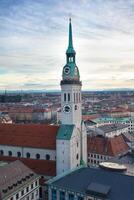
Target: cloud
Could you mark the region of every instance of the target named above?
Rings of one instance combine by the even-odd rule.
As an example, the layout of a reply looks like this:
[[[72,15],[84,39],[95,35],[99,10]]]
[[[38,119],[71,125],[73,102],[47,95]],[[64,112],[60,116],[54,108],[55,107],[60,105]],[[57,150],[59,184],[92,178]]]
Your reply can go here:
[[[74,46],[77,52],[76,57],[77,62],[83,82],[83,89],[90,89],[120,87],[124,88],[128,79],[128,87],[133,88],[132,74],[134,67],[134,59],[133,55],[134,51],[134,0],[108,0],[78,0],[77,2],[72,0],[67,1],[65,0],[45,0],[27,0],[0,0],[0,73],[1,83],[0,88],[3,89],[8,88],[12,89],[17,88],[24,89],[38,87],[48,89],[55,89],[59,88],[59,84],[61,77],[62,69],[65,64],[65,53],[68,41],[68,18],[70,14],[72,17],[74,42]],[[90,84],[85,84],[88,79]],[[113,77],[121,80],[113,80]],[[103,77],[107,77],[107,79],[103,79]]]

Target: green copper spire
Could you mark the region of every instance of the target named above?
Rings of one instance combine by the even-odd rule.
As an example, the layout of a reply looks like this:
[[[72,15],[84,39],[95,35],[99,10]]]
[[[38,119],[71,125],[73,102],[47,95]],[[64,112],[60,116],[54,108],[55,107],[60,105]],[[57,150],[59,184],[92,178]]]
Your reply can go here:
[[[75,50],[73,48],[73,41],[72,34],[72,30],[71,17],[69,20],[69,39],[68,48],[66,52],[67,53],[75,53]]]
[[[72,34],[72,27],[71,22],[71,18],[68,20],[70,21],[69,24],[69,44],[68,48],[73,48]]]

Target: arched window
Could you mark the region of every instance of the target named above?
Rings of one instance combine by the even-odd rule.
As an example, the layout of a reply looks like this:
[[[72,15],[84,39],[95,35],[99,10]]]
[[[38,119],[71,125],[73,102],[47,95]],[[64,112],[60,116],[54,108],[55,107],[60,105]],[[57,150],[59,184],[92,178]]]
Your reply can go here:
[[[50,160],[50,155],[48,154],[46,154],[46,160]]]
[[[76,102],[78,102],[78,93],[76,93]]]
[[[80,94],[79,92],[79,103],[81,101]]]
[[[79,155],[77,153],[76,157],[77,161],[79,159]]]
[[[11,156],[12,156],[12,152],[10,151],[8,151],[8,155]]]
[[[2,150],[0,150],[0,155],[3,155],[4,153],[4,151]]]
[[[29,158],[30,158],[30,154],[31,153],[27,152],[26,157]]]
[[[68,101],[70,101],[70,93],[68,93]]]
[[[20,157],[21,157],[21,152],[17,152],[17,156]]]
[[[36,159],[40,159],[40,154],[36,154]]]
[[[77,110],[77,105],[75,105],[75,110]]]
[[[66,93],[64,93],[64,101],[66,101]]]

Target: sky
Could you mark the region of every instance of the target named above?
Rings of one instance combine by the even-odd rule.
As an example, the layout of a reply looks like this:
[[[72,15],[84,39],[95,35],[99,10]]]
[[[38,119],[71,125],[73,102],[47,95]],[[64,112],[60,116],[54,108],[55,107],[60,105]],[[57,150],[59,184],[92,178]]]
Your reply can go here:
[[[50,0],[0,0],[0,90],[26,90],[37,89],[51,90],[60,89],[60,82],[63,68],[66,63],[65,51],[66,51],[68,44],[68,27],[69,17],[72,17],[73,35],[73,42],[76,53],[76,62],[79,69],[81,78],[83,85],[83,90],[96,90],[125,88],[134,89],[134,0]]]

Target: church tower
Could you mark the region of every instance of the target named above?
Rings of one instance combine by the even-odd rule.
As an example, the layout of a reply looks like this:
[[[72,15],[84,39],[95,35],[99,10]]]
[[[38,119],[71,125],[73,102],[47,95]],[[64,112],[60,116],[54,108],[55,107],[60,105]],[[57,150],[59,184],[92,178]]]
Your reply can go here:
[[[57,161],[57,174],[59,174],[79,166],[79,165],[83,163],[87,164],[87,138],[86,131],[83,121],[82,123],[81,102],[81,88],[82,84],[80,80],[79,70],[76,64],[76,58],[75,60],[76,53],[73,47],[72,27],[71,20],[70,18],[69,23],[69,38],[68,47],[66,53],[66,63],[64,67],[63,68],[62,75],[62,79],[60,84],[61,86],[61,124],[57,134],[56,147],[57,157],[56,155]]]
[[[76,53],[73,47],[72,29],[71,20],[70,18],[69,27],[69,37],[68,48],[66,52],[66,64],[63,68],[61,86],[61,123],[64,124],[74,124],[80,127],[81,121],[82,120],[81,113],[81,84],[79,72],[77,65],[76,67],[76,62],[75,57]]]

